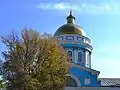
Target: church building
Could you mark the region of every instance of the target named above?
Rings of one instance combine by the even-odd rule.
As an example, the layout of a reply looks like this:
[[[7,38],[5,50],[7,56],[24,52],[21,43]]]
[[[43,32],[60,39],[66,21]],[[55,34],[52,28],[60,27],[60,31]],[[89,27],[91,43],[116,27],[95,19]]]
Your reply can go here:
[[[83,87],[97,87],[101,86],[101,82],[98,78],[100,72],[96,70],[92,69],[91,68],[91,56],[93,48],[91,44],[91,40],[85,33],[82,28],[78,25],[77,26],[75,22],[75,18],[72,14],[72,11],[70,11],[70,13],[68,17],[67,18],[66,17],[67,23],[58,28],[54,35],[54,37],[56,37],[59,43],[68,53],[70,57],[70,61],[72,66],[71,67],[69,70],[69,74],[67,75],[68,77],[68,81],[67,86],[76,87],[82,86]]]

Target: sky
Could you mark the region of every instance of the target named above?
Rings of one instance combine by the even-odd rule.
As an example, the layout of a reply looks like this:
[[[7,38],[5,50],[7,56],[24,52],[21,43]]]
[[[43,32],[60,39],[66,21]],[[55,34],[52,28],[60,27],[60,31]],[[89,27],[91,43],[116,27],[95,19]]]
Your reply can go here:
[[[35,29],[41,33],[45,33],[45,32],[49,33],[54,34],[57,29],[62,25],[66,23],[66,19],[65,19],[69,13],[70,9],[72,9],[73,13],[73,14],[76,18],[76,24],[82,27],[85,31],[86,35],[90,37],[92,41],[93,50],[92,55],[92,68],[96,70],[100,71],[100,73],[99,77],[110,78],[120,78],[120,71],[119,73],[120,67],[120,34],[119,36],[120,30],[120,0],[0,0],[0,36],[5,36],[9,34],[10,34],[10,32],[14,30],[14,31],[19,33],[25,28],[31,28]],[[0,52],[4,51],[5,49],[4,45],[0,42]],[[2,57],[0,54],[0,58]]]

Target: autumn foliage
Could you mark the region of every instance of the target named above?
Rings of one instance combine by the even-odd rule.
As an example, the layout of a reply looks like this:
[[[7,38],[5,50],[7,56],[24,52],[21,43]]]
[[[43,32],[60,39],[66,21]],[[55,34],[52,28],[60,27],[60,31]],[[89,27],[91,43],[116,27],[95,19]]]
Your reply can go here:
[[[11,34],[5,37],[1,37],[2,41],[6,46],[6,50],[3,52],[2,53],[4,62],[2,66],[2,73],[3,79],[6,84],[7,88],[7,90],[63,90],[64,87],[66,82],[66,74],[68,73],[69,63],[68,65],[68,60],[69,60],[67,55],[63,48],[56,42],[56,40],[49,35],[47,34],[41,35],[37,32],[34,30],[28,30],[26,29],[22,31],[20,35],[14,34],[16,33],[11,33]]]

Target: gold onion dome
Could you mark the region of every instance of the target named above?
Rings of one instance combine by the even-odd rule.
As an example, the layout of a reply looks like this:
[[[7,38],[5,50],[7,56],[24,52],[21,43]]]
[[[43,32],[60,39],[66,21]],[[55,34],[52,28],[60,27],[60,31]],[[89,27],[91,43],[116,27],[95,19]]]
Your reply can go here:
[[[54,35],[55,36],[57,36],[65,34],[77,34],[81,36],[86,36],[84,30],[83,32],[82,28],[77,25],[76,26],[74,22],[75,18],[72,14],[72,11],[70,11],[70,13],[68,17],[66,18],[67,20],[67,24],[63,25],[59,28],[57,30]]]

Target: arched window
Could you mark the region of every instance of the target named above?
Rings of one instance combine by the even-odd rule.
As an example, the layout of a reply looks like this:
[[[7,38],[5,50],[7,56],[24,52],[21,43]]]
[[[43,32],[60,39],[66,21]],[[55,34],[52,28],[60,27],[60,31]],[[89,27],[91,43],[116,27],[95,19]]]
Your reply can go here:
[[[80,80],[75,76],[71,74],[67,74],[67,79],[66,86],[69,87],[77,87],[81,86]]]
[[[69,87],[77,87],[77,84],[75,80],[69,76],[68,75],[67,80],[66,86]]]
[[[82,52],[79,52],[78,55],[78,62],[82,62]]]
[[[72,61],[72,51],[68,51],[68,55],[70,56],[70,60]]]

